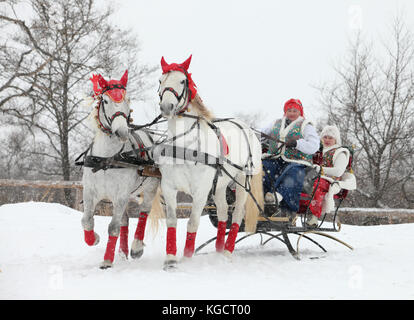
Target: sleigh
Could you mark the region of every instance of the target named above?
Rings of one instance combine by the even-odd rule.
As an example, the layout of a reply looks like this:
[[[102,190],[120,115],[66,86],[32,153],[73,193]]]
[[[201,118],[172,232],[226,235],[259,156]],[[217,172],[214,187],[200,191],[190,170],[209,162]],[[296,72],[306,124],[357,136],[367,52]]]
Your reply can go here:
[[[309,205],[313,198],[315,191],[312,187],[311,191],[301,193],[301,197],[299,210],[293,220],[289,217],[283,216],[278,204],[273,204],[265,203],[262,213],[258,218],[255,233],[247,233],[237,240],[236,244],[248,238],[256,236],[260,236],[260,245],[264,246],[269,242],[276,239],[285,245],[292,256],[299,260],[299,245],[302,239],[308,240],[324,252],[328,251],[317,241],[312,236],[317,236],[332,240],[353,250],[352,246],[332,235],[331,233],[339,233],[341,230],[341,224],[338,215],[339,208],[348,195],[349,190],[345,189],[341,189],[338,193],[334,195],[335,209],[333,213],[329,214],[331,217],[328,222],[328,213],[324,213],[321,218],[317,227],[310,227],[305,222],[308,216],[312,214],[309,209]],[[215,205],[213,201],[209,197],[209,202],[205,209],[213,226],[217,228],[218,222]],[[234,208],[231,204],[234,202],[234,191],[230,186],[227,190],[227,199],[229,206],[227,225],[227,229],[230,229],[232,218],[232,212]],[[211,243],[215,241],[216,237],[210,239],[196,249],[195,253],[201,253],[201,250]],[[313,157],[314,164],[320,164],[321,154],[319,150]],[[296,248],[292,245],[291,238],[296,236]],[[240,227],[239,232],[244,232],[244,221]],[[349,168],[352,163],[352,157],[350,157]],[[316,179],[321,179],[319,175]]]

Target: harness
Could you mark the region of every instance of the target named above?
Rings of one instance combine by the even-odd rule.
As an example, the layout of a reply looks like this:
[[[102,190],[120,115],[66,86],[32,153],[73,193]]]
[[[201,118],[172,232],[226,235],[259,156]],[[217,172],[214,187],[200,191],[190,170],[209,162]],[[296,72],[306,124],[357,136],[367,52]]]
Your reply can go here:
[[[143,166],[154,165],[153,161],[150,157],[147,150],[143,150],[143,143],[139,137],[133,131],[132,135],[137,145],[140,146],[138,149],[134,147],[133,141],[129,138],[131,144],[132,150],[127,152],[122,152],[125,146],[125,143],[122,147],[116,154],[111,157],[100,157],[91,155],[87,155],[90,150],[91,152],[93,145],[93,141],[88,148],[75,159],[75,165],[81,166],[90,167],[94,173],[100,170],[104,170],[114,168],[138,168],[139,170],[143,170]],[[127,121],[129,127],[131,119],[130,114],[126,115],[124,112],[118,111],[114,113],[111,117],[108,117],[105,108],[105,100],[102,98],[104,93],[114,89],[118,89],[127,90],[122,84],[111,84],[103,89],[98,97],[97,114],[96,119],[98,123],[98,127],[106,134],[114,134],[111,128],[112,122],[118,117],[122,115]],[[102,110],[103,116],[108,126],[104,126],[100,118],[101,109]],[[160,117],[157,117],[153,122],[158,121]],[[148,160],[144,159],[143,154],[147,156]],[[153,141],[149,134],[148,138]],[[79,160],[83,157],[82,161]],[[112,99],[110,95],[108,96]]]
[[[185,83],[182,91],[180,95],[177,93],[174,88],[170,87],[165,87],[161,93],[159,95],[161,101],[165,92],[172,92],[177,100],[177,105],[180,103],[181,99],[185,98],[184,99],[183,105],[181,108],[176,114],[181,114],[187,110],[190,102],[189,95],[190,90],[189,87],[188,73],[184,68],[180,68],[181,72],[185,74],[186,78],[185,79]],[[187,103],[184,102],[187,101]]]
[[[123,85],[119,84],[113,84],[109,86],[104,88],[102,92],[99,96],[98,98],[97,115],[96,119],[98,122],[98,127],[104,132],[108,134],[112,134],[113,133],[111,128],[113,120],[116,118],[120,116],[124,117],[127,121],[128,123],[131,121],[130,114],[126,115],[124,112],[118,111],[116,112],[110,117],[107,116],[105,108],[105,101],[103,98],[103,94],[108,91],[110,90],[117,89],[121,89],[126,90],[126,89]],[[106,122],[109,126],[105,126],[101,121],[100,116],[100,111],[102,110],[103,115]]]
[[[221,119],[216,119],[212,121],[209,121],[202,117],[186,114],[190,101],[189,96],[189,75],[186,69],[181,67],[178,67],[185,76],[185,85],[180,95],[173,87],[165,87],[159,95],[161,101],[165,92],[172,92],[177,100],[177,105],[179,105],[181,100],[183,99],[182,107],[174,115],[195,119],[196,120],[190,128],[189,130],[170,139],[163,142],[164,148],[161,154],[162,156],[166,156],[166,151],[169,150],[168,154],[171,158],[194,161],[196,164],[200,162],[216,169],[216,173],[213,181],[212,192],[215,193],[218,177],[222,175],[222,172],[226,173],[235,183],[239,184],[228,172],[224,167],[224,162],[241,171],[245,171],[247,176],[245,188],[249,188],[253,164],[251,151],[247,136],[242,127],[231,118]],[[219,128],[213,123],[227,121],[228,121],[240,128],[244,135],[249,149],[247,163],[244,168],[232,162],[224,156],[223,137]],[[198,131],[198,136],[200,136],[200,120],[205,120],[206,124],[211,128],[216,135],[219,142],[220,156],[216,157],[204,152],[200,151],[200,139],[198,139],[198,150],[194,150],[175,146],[169,146],[165,143],[173,142],[179,138],[184,136],[189,133],[197,127]]]

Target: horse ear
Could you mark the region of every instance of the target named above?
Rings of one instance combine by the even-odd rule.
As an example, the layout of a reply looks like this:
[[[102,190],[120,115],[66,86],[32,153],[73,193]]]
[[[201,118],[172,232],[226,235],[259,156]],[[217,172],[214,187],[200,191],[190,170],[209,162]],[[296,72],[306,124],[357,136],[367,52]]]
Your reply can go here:
[[[125,87],[127,86],[128,76],[128,71],[127,69],[120,80],[121,84]]]
[[[91,78],[88,80],[92,80],[91,81],[93,85],[93,90],[95,94],[95,95],[99,95],[100,91],[102,91],[98,88],[99,76],[100,75],[93,74]]]
[[[180,65],[183,67],[187,72],[191,61],[192,55],[190,55],[190,57]]]
[[[102,89],[108,86],[108,83],[99,73],[98,78],[98,83],[101,88]]]
[[[161,65],[163,73],[165,73],[167,71],[167,67],[169,66],[166,62],[163,56],[162,55],[161,61]]]

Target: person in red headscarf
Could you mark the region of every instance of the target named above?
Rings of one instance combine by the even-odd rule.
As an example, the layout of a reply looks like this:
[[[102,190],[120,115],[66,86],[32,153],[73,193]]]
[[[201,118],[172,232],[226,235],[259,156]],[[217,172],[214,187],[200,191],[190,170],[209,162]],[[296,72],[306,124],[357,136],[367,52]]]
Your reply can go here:
[[[269,203],[275,203],[275,194],[281,209],[285,216],[294,217],[299,208],[300,194],[302,190],[307,166],[312,168],[312,155],[319,149],[320,143],[319,137],[314,127],[311,122],[305,119],[302,103],[299,99],[290,99],[284,105],[284,116],[276,121],[264,132],[270,136],[268,153],[263,160],[263,168],[265,173],[264,182],[265,201]]]

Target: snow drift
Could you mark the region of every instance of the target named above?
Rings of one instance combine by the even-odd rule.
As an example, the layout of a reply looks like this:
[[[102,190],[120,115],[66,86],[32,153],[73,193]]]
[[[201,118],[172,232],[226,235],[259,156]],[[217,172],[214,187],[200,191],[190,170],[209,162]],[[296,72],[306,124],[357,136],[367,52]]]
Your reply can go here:
[[[101,242],[96,247],[89,247],[84,243],[80,212],[58,204],[28,202],[0,206],[0,299],[199,299],[414,299],[414,279],[411,274],[414,267],[414,254],[411,246],[414,241],[414,225],[409,224],[362,227],[343,225],[340,234],[333,234],[355,247],[353,251],[331,240],[314,236],[329,252],[325,253],[309,241],[301,240],[301,260],[297,261],[291,257],[284,245],[278,241],[271,241],[265,246],[260,246],[260,237],[256,235],[238,244],[231,260],[214,252],[214,244],[210,244],[202,251],[209,254],[201,254],[180,262],[178,272],[166,272],[162,270],[165,253],[165,224],[160,228],[157,234],[146,233],[144,255],[138,260],[123,260],[117,253],[112,270],[99,270],[99,264],[103,259],[107,238],[107,229],[110,217],[95,216],[95,231],[101,236]],[[216,230],[206,216],[202,218],[196,241],[196,246],[215,236]],[[184,246],[187,219],[179,219],[177,230],[178,257],[181,257]],[[130,241],[132,241],[137,219],[130,219]]]

